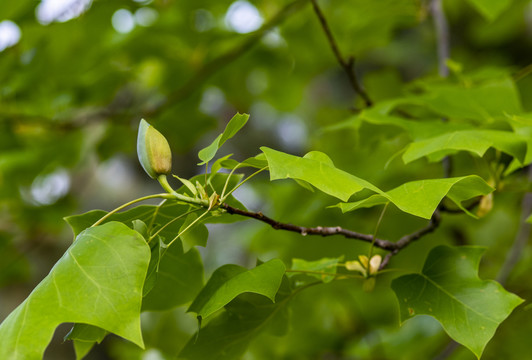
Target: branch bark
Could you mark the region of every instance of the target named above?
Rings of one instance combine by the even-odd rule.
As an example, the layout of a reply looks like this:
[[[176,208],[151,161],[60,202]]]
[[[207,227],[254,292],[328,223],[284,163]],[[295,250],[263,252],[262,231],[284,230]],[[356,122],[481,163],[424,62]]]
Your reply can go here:
[[[396,254],[411,243],[432,232],[440,225],[440,216],[438,211],[435,212],[428,225],[417,231],[402,237],[396,242],[378,238],[373,239],[373,235],[360,233],[337,226],[338,227],[305,227],[287,223],[283,223],[273,219],[265,215],[261,212],[252,212],[236,208],[224,203],[219,206],[233,216],[234,214],[251,218],[261,221],[268,224],[273,228],[277,230],[284,230],[298,233],[304,236],[309,235],[329,236],[336,235],[340,235],[346,238],[361,240],[370,243],[374,242],[375,246],[384,250],[391,251],[384,259],[381,265],[381,269],[385,267],[392,256]]]

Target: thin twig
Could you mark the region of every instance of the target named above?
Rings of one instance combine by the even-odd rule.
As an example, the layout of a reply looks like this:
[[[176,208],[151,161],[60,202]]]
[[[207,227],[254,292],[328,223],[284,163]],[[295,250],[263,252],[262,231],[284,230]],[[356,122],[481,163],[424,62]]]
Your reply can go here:
[[[369,107],[372,105],[372,101],[366,92],[361,86],[358,81],[354,68],[354,63],[355,61],[353,57],[351,57],[347,60],[343,57],[331,31],[327,21],[323,13],[319,7],[316,0],[311,0],[313,7],[314,11],[319,19],[321,26],[326,36],[332,50],[338,62],[342,68],[346,73],[350,83],[352,87],[357,94],[362,97],[364,101],[366,106]]]

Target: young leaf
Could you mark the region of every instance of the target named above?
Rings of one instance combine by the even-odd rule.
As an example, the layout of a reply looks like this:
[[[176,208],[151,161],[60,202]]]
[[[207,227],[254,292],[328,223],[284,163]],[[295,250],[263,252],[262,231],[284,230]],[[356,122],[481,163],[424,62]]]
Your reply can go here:
[[[402,156],[404,162],[408,163],[425,156],[429,156],[429,160],[434,161],[439,161],[447,155],[460,151],[468,151],[482,157],[489,148],[493,147],[512,156],[522,164],[526,154],[527,145],[523,138],[519,135],[513,132],[494,130],[462,130],[443,134],[438,136],[415,142],[409,144]]]
[[[246,292],[250,292],[263,295],[274,301],[278,289],[286,267],[280,259],[273,259],[250,270],[244,268],[236,265],[224,265],[215,271],[203,289],[198,295],[190,306],[187,312],[196,312],[200,318],[205,318],[212,314],[223,307],[238,295]]]
[[[391,202],[403,211],[413,215],[428,219],[430,219],[432,215],[443,198],[447,196],[461,208],[469,214],[473,216],[461,205],[462,201],[478,196],[491,193],[494,189],[490,186],[481,178],[475,175],[470,176],[451,178],[419,180],[406,183],[387,192],[373,195],[363,200],[347,203],[341,203],[337,205],[344,212],[352,211],[360,208],[366,208]]]
[[[378,188],[366,181],[339,169],[333,166],[331,160],[324,154],[319,155],[314,152],[308,157],[298,157],[281,152],[265,147],[260,147],[266,156],[268,162],[271,180],[290,178],[306,181],[320,190],[328,194],[336,197],[343,201],[347,201],[353,194],[367,188],[379,193],[382,192]]]
[[[202,165],[208,162],[214,158],[218,150],[227,140],[231,138],[245,125],[249,118],[249,114],[241,114],[237,113],[229,122],[226,127],[223,133],[218,136],[210,145],[203,149],[199,151],[198,156],[202,162],[197,165]]]
[[[477,275],[480,259],[484,249],[477,247],[458,247],[438,246],[431,250],[425,262],[422,272],[403,276],[393,280],[391,285],[398,298],[402,323],[415,315],[430,315],[437,319],[451,338],[469,348],[479,359],[487,343],[491,339],[500,323],[509,316],[513,309],[523,301],[517,296],[508,292],[497,282],[490,280],[480,280]]]
[[[91,324],[123,337],[142,347],[144,346],[140,328],[140,312],[142,289],[148,266],[150,253],[149,248],[143,238],[135,231],[120,223],[111,222],[82,232],[60,260],[55,265],[48,276],[36,287],[27,299],[8,316],[0,326],[0,359],[41,359],[45,349],[52,337],[55,329],[60,323],[69,322]]]

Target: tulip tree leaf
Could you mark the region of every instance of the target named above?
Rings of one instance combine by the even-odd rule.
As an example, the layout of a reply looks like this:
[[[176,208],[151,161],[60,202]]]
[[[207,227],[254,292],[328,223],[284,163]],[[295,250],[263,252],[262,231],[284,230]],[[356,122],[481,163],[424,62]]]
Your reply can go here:
[[[151,251],[142,236],[121,223],[111,222],[103,225],[87,229],[77,236],[76,240],[53,268],[47,277],[37,286],[26,300],[10,314],[0,326],[0,359],[41,359],[45,349],[58,325],[65,322],[83,323],[96,326],[118,335],[142,347],[144,346],[140,326],[140,314],[143,282],[146,276]]]
[[[337,265],[341,258],[324,258],[314,261],[307,261],[302,259],[298,259],[294,258],[292,261],[292,265],[291,270],[296,270],[295,272],[291,272],[287,273],[287,276],[292,277],[298,275],[306,275],[311,277],[316,278],[326,283],[331,282],[334,278],[337,272]]]
[[[178,241],[171,246],[161,255],[161,259],[155,272],[156,276],[156,280],[150,292],[143,298],[142,311],[159,311],[168,310],[191,301],[197,294],[203,286],[203,266],[200,254],[197,249],[191,248],[186,254]]]
[[[491,121],[496,118],[505,116],[505,114],[517,114],[522,112],[519,92],[513,79],[507,75],[468,85],[423,83],[426,92],[414,98],[428,108],[450,119],[472,119],[482,121]],[[477,2],[488,2],[483,0]],[[497,0],[490,0],[493,2],[499,1]]]
[[[248,292],[256,293],[265,296],[273,302],[285,271],[285,265],[280,259],[273,259],[250,270],[244,268],[236,265],[225,265],[217,269],[213,274],[203,289],[194,300],[187,311],[197,313],[199,317],[205,318],[220,309],[240,294]]]
[[[199,151],[198,156],[202,161],[199,165],[207,163],[214,158],[218,150],[227,140],[231,138],[245,125],[249,118],[249,114],[241,114],[237,113],[229,122],[226,127],[223,133],[218,136],[210,145],[203,149]]]
[[[464,130],[460,131],[455,131],[419,141],[409,144],[402,156],[405,163],[408,163],[423,157],[428,156],[430,161],[439,161],[445,156],[460,151],[468,151],[482,157],[487,150],[492,147],[508,154],[512,156],[521,163],[524,161],[527,147],[523,138],[519,135],[513,132],[493,130]]]
[[[179,355],[179,359],[205,359],[228,360],[241,358],[251,341],[257,337],[261,332],[266,331],[277,336],[281,336],[285,334],[288,328],[290,316],[289,303],[295,293],[290,287],[289,282],[284,276],[275,298],[275,303],[263,296],[251,293],[241,294],[225,306],[221,313],[210,320],[207,325],[199,330],[199,334],[193,335]]]
[[[474,6],[480,14],[490,21],[493,21],[511,4],[512,0],[468,0],[470,4]]]
[[[300,157],[288,154],[265,147],[260,147],[266,156],[268,162],[271,180],[290,178],[304,181],[324,192],[338,198],[343,201],[347,201],[351,195],[367,188],[379,193],[382,192],[377,187],[364,180],[339,169],[334,166],[328,156],[324,154],[318,155],[316,151],[305,157]]]
[[[480,280],[477,274],[479,263],[484,249],[477,247],[458,247],[438,246],[431,250],[425,262],[422,272],[403,276],[393,280],[391,285],[399,301],[401,320],[403,322],[417,315],[430,315],[437,319],[451,338],[469,348],[479,359],[487,343],[491,339],[500,323],[507,318],[514,308],[524,301],[514,294],[508,292],[497,282],[490,280]]]
[[[421,180],[406,183],[387,192],[373,195],[365,199],[355,202],[345,203],[341,203],[337,205],[344,212],[352,211],[360,208],[366,208],[391,202],[403,211],[413,215],[428,219],[429,220],[443,198],[447,196],[463,210],[472,215],[461,205],[462,201],[478,196],[491,193],[494,189],[487,184],[483,179],[475,175],[470,176],[450,178]]]
[[[104,339],[107,334],[107,331],[98,327],[91,325],[80,323],[76,323],[73,327],[69,333],[65,336],[64,340],[73,340],[74,349],[76,354],[76,359],[82,359],[92,348],[96,343],[100,343]]]

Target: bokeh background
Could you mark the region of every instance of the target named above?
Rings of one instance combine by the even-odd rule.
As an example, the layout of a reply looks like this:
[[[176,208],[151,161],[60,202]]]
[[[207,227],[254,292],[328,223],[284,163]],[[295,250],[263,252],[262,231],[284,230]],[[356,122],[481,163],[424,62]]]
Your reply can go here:
[[[441,165],[418,161],[407,166],[392,158],[409,140],[395,129],[364,124],[358,129],[333,129],[365,106],[336,60],[309,1],[259,0],[254,1],[100,0],[0,0],[0,319],[4,319],[48,272],[73,240],[63,217],[97,208],[109,210],[134,198],[159,191],[159,185],[145,175],[136,158],[136,130],[142,116],[168,137],[173,151],[173,172],[187,178],[201,173],[196,152],[210,143],[237,111],[251,114],[248,126],[221,150],[240,160],[257,154],[261,145],[299,155],[314,149],[328,153],[338,166],[387,190],[408,180],[443,176]],[[365,294],[357,282],[336,282],[308,290],[294,300],[291,330],[284,338],[264,334],[252,343],[245,359],[428,359],[440,355],[450,340],[432,318],[418,317],[399,328],[397,304],[385,276],[372,294]],[[318,2],[345,57],[354,56],[358,78],[374,102],[397,97],[414,89],[417,80],[438,78],[437,39],[427,0],[331,0]],[[532,78],[525,69],[532,61],[532,2],[528,0],[500,0],[501,9],[494,17],[482,11],[481,1],[446,0],[442,2],[450,27],[452,68],[461,73],[513,75],[524,111],[532,111]],[[251,267],[256,261],[279,257],[288,263],[294,257],[314,260],[325,256],[354,258],[368,247],[342,238],[305,238],[295,234],[278,232],[259,223],[249,220],[233,224],[209,225],[210,237],[207,247],[201,249],[206,277],[221,264],[234,263]],[[527,185],[520,170],[496,196],[494,211],[478,221],[462,215],[448,218],[437,232],[393,259],[393,267],[419,270],[428,251],[437,243],[488,245],[480,273],[482,278],[495,278],[519,226],[520,202]],[[284,221],[308,226],[339,225],[371,234],[379,215],[379,209],[363,210],[347,215],[326,207],[336,203],[332,198],[300,188],[294,182],[269,182],[265,173],[234,193],[248,208]],[[111,336],[89,354],[90,359],[172,359],[195,331],[195,319],[180,308],[169,312],[144,314],[143,323],[148,349],[144,351]],[[525,305],[504,322],[485,352],[485,359],[520,359],[531,351],[532,315]],[[423,221],[390,208],[380,228],[381,237],[393,240],[423,225]],[[530,297],[531,246],[526,247],[506,286],[524,298]],[[73,358],[72,345],[60,343],[69,328],[61,327],[46,355],[49,359]],[[454,164],[454,175],[488,172],[482,162],[463,154]],[[449,358],[474,359],[467,350],[459,348]]]

